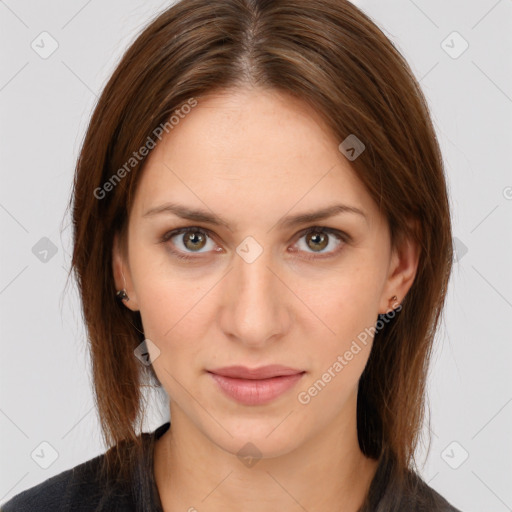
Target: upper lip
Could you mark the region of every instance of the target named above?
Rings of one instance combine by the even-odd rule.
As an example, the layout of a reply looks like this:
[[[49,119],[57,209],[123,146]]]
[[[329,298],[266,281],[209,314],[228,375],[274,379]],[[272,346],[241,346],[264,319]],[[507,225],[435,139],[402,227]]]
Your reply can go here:
[[[208,370],[211,373],[232,378],[251,379],[261,379],[298,374],[303,372],[303,370],[280,365],[270,365],[252,369],[244,366],[231,366]]]

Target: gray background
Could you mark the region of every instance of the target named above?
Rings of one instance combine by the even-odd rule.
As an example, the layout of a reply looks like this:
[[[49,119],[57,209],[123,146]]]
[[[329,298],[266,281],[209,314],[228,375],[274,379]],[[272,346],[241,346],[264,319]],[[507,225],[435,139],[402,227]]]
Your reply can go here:
[[[69,217],[65,215],[76,157],[94,103],[120,56],[148,20],[170,3],[138,0],[25,2],[10,0],[0,2],[0,44],[3,64],[0,68],[0,213],[1,237],[0,262],[1,353],[0,448],[1,471],[0,502],[104,451],[93,404],[83,325],[75,285],[64,288],[71,253]],[[512,399],[510,318],[512,313],[512,181],[510,149],[512,145],[512,0],[453,1],[399,0],[363,0],[356,3],[374,19],[407,58],[428,99],[446,163],[458,257],[450,285],[447,308],[433,358],[429,383],[432,443],[418,450],[422,477],[462,511],[512,511]],[[146,427],[150,431],[166,420],[166,411],[154,406]],[[53,54],[43,59],[40,52],[51,50],[52,39],[59,45]],[[39,36],[44,30],[52,36]]]

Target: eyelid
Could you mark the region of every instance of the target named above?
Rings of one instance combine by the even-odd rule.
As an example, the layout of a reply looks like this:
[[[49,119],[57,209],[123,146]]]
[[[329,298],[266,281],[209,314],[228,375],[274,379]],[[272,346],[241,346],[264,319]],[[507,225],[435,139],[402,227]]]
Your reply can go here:
[[[320,225],[315,225],[304,229],[299,232],[293,237],[297,239],[296,243],[304,236],[310,233],[325,233],[334,236],[340,243],[336,249],[323,253],[305,252],[301,258],[308,260],[319,260],[326,259],[338,256],[343,249],[344,245],[352,241],[352,237],[347,233],[341,230]],[[299,250],[294,250],[293,253],[299,253]]]
[[[183,227],[174,229],[167,232],[161,237],[160,242],[165,244],[172,238],[181,234],[186,233],[190,231],[196,231],[204,234],[211,239],[215,238],[214,233],[208,229],[197,226],[185,226]],[[198,260],[203,253],[198,253],[195,256],[194,253],[188,253],[178,250],[171,248],[168,249],[173,255],[182,260],[187,260],[191,261]]]
[[[304,229],[295,234],[292,239],[300,240],[304,236],[310,233],[324,233],[332,235],[340,241],[342,246],[352,241],[352,237],[347,233],[341,230],[321,225],[315,225]],[[211,239],[215,239],[216,235],[210,229],[198,226],[185,226],[180,228],[176,228],[167,232],[161,237],[160,242],[165,243],[175,236],[192,231],[196,231],[204,234]],[[338,248],[327,253],[305,253],[304,259],[318,259],[333,257],[337,255],[342,249]],[[170,251],[180,259],[192,260],[197,259],[203,254],[209,254],[206,252],[204,253],[198,252],[194,254],[193,252],[187,253],[178,250],[170,249]],[[293,253],[299,253],[299,250],[294,250]]]

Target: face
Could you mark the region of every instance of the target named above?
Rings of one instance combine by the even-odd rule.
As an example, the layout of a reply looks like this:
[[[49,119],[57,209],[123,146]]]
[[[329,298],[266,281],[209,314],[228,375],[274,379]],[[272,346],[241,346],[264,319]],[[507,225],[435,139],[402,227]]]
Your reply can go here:
[[[125,307],[140,311],[145,335],[160,351],[152,353],[154,370],[169,396],[172,421],[180,421],[228,452],[235,453],[250,440],[266,458],[286,453],[331,429],[354,420],[358,381],[369,357],[377,315],[397,306],[413,282],[417,257],[411,245],[392,251],[387,222],[338,148],[340,141],[333,137],[312,109],[299,100],[275,92],[243,91],[206,96],[167,134],[149,156],[129,215],[126,254],[114,243],[114,272],[118,289],[125,287],[130,298]],[[238,365],[251,369],[278,364],[292,369],[293,376],[284,377],[275,369],[271,380],[220,377],[210,371]],[[345,205],[326,218],[290,220],[301,214],[316,212],[336,205]],[[204,217],[182,218],[186,210],[203,210]],[[394,294],[399,302],[389,303]],[[222,220],[217,224],[206,216]]]

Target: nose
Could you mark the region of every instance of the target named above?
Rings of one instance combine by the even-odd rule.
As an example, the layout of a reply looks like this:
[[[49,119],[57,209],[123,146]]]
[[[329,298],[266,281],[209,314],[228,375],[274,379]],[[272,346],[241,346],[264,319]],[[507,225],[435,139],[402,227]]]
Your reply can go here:
[[[271,260],[271,251],[265,249],[253,262],[241,252],[242,256],[235,254],[232,269],[225,278],[223,293],[224,298],[220,312],[220,325],[225,335],[237,342],[253,348],[263,347],[285,336],[293,320],[291,311],[292,299],[292,293],[283,282]]]

